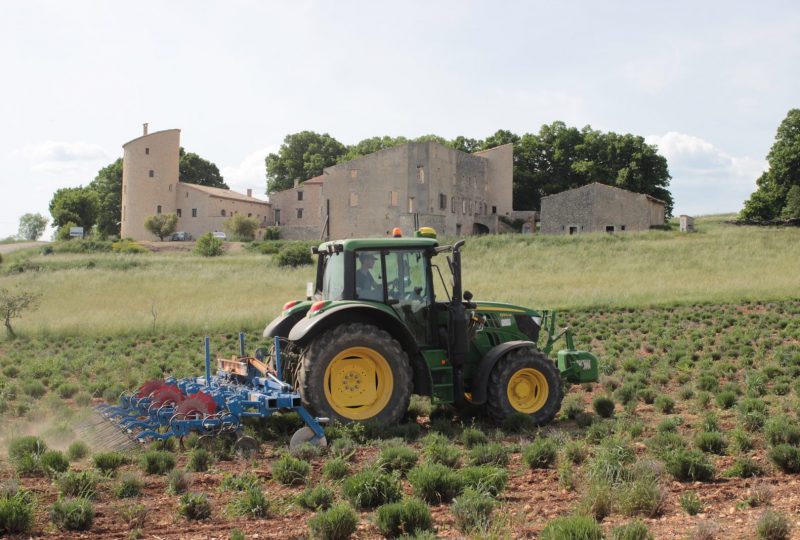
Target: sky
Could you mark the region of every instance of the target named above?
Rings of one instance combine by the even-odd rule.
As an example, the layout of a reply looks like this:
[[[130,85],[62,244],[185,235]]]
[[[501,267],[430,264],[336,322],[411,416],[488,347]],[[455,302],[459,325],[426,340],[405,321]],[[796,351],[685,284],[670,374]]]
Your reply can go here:
[[[48,204],[56,188],[89,184],[99,169],[122,156],[122,144],[142,134],[142,123],[149,122],[150,132],[179,127],[182,146],[217,164],[230,187],[262,194],[266,188],[264,157],[277,150],[286,135],[305,130],[328,133],[347,145],[375,135],[415,137],[424,134],[483,138],[502,128],[523,135],[559,119],[571,126],[642,135],[668,159],[676,213],[696,215],[739,211],[767,166],[766,157],[778,126],[790,109],[800,107],[800,3],[789,1],[589,1],[361,1],[135,1],[29,1],[0,3],[0,117],[5,127],[0,130],[0,239],[16,233],[20,215],[36,211],[49,217]]]

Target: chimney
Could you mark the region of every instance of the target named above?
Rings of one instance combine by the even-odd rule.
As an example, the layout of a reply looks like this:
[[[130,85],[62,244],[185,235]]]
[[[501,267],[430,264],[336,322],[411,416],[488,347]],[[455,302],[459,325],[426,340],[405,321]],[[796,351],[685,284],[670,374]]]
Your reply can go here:
[[[247,197],[252,197],[252,189],[248,188],[247,191]]]
[[[146,136],[148,133],[148,123],[143,123],[143,136]]]

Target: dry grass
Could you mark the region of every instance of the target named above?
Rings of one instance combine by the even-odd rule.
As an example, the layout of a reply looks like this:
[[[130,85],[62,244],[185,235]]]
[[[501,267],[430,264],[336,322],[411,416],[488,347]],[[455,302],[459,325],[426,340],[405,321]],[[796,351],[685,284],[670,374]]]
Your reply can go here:
[[[533,307],[580,308],[599,306],[633,307],[712,302],[717,303],[794,298],[800,296],[800,274],[796,273],[800,252],[800,230],[726,226],[717,217],[698,221],[699,232],[689,235],[673,232],[614,235],[599,234],[576,237],[532,237],[508,235],[468,239],[463,259],[465,284],[477,299],[510,302]],[[31,260],[60,268],[53,271],[29,272],[0,278],[4,287],[16,284],[43,294],[40,308],[15,324],[21,332],[45,334],[114,334],[147,330],[153,326],[153,304],[157,312],[155,323],[158,330],[226,330],[257,327],[276,316],[285,301],[304,297],[305,283],[315,277],[312,266],[291,270],[276,267],[270,256],[241,253],[210,259],[180,253],[131,256],[104,254],[35,256]],[[124,269],[103,262],[138,261],[141,265]],[[94,268],[85,267],[88,260],[98,261]]]

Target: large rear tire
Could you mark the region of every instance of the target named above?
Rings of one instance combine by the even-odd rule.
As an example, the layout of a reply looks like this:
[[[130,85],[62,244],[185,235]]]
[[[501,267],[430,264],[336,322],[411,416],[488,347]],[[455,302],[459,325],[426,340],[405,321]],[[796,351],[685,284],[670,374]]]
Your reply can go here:
[[[552,421],[560,409],[563,396],[563,390],[560,374],[553,362],[540,352],[532,350],[518,349],[510,353],[498,362],[490,376],[487,391],[487,408],[490,415],[495,421],[501,422],[510,415],[521,413],[529,415],[537,426],[545,425]]]
[[[342,422],[363,421],[369,420],[387,424],[399,422],[407,411],[412,390],[412,371],[408,357],[398,342],[386,332],[370,325],[354,323],[337,326],[316,338],[305,351],[301,359],[299,384],[303,405],[314,414]]]

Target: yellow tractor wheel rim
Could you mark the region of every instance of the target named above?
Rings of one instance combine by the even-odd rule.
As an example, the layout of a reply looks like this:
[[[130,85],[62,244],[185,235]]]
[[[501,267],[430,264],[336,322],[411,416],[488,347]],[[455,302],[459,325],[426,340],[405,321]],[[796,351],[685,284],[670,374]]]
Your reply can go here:
[[[531,414],[541,409],[546,403],[549,393],[549,387],[546,379],[543,373],[538,370],[531,368],[525,368],[515,372],[509,380],[507,388],[507,394],[510,405],[516,410],[522,413]]]
[[[326,369],[324,376],[324,390],[326,399],[336,413],[350,420],[364,420],[374,417],[384,409],[390,400],[393,389],[393,377],[391,368],[383,355],[368,347],[352,347],[342,351],[334,357]]]

